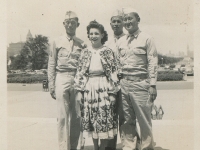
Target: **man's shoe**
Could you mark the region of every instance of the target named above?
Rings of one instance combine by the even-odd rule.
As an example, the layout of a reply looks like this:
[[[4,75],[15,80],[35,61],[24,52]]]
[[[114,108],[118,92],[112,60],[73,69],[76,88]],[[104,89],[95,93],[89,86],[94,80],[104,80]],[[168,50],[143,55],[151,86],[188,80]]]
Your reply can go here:
[[[106,147],[105,150],[116,150],[116,148]]]

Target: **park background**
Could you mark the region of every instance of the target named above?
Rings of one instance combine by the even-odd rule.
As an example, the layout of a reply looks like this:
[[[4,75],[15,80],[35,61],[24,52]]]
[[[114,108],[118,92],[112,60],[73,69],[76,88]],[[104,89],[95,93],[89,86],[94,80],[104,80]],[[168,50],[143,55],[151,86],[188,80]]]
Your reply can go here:
[[[71,10],[76,12],[79,18],[80,25],[77,30],[77,36],[84,40],[87,45],[91,45],[87,37],[86,28],[90,21],[96,20],[104,25],[109,37],[114,36],[110,26],[110,19],[113,12],[114,11],[123,7],[132,7],[137,10],[141,18],[140,27],[141,30],[150,34],[155,38],[157,50],[159,55],[159,66],[162,65],[159,71],[158,81],[175,80],[182,80],[182,75],[177,72],[167,72],[162,68],[178,70],[182,64],[191,66],[186,70],[191,69],[193,74],[194,60],[193,33],[192,27],[193,25],[193,5],[192,1],[184,0],[174,2],[171,0],[164,1],[158,0],[151,0],[146,2],[130,0],[122,1],[117,0],[111,1],[95,1],[90,0],[82,1],[69,1],[63,0],[58,3],[54,1],[36,1],[30,0],[25,2],[21,0],[17,1],[9,0],[7,9],[8,21],[8,25],[7,56],[7,61],[9,73],[19,73],[21,74],[34,71],[38,73],[38,70],[47,68],[48,57],[49,49],[48,45],[51,44],[53,39],[65,33],[65,30],[62,23],[63,22],[66,11]],[[7,83],[18,83],[23,82],[27,83],[34,82],[41,82],[45,77],[30,75],[12,75],[8,75]],[[17,70],[28,70],[21,72]]]
[[[43,1],[43,2],[36,1],[16,2],[12,1],[8,1],[7,14],[8,14],[7,27],[7,35],[8,39],[6,42],[7,47],[10,42],[17,42],[21,40],[24,41],[28,31],[31,30],[32,34],[35,35],[41,34],[47,36],[51,39],[65,32],[62,23],[66,9],[70,9],[76,11],[79,16],[85,20],[80,19],[80,22],[83,27],[78,29],[77,36],[87,40],[85,28],[90,21],[95,19],[103,24],[106,23],[105,27],[109,34],[112,35],[110,27],[108,23],[109,17],[114,10],[122,6],[132,6],[138,10],[141,18],[140,28],[150,34],[155,38],[158,51],[159,52],[166,54],[170,51],[173,53],[182,50],[186,53],[189,44],[189,49],[193,51],[193,41],[195,42],[193,38],[195,33],[193,31],[193,7],[194,1],[149,1],[144,3],[144,1],[140,2],[134,1],[124,1],[126,2],[118,1],[83,1],[61,1],[58,5],[58,2]],[[38,15],[46,14],[47,18],[44,19]],[[92,13],[92,18],[88,15],[88,11]],[[11,13],[16,15],[10,15],[8,10],[12,10]],[[188,21],[181,23],[180,21],[185,21],[185,19]],[[89,18],[87,23],[85,18]],[[84,13],[80,14],[79,11]],[[16,95],[9,95],[15,97],[15,96]],[[33,14],[34,11],[37,14]],[[15,94],[20,92],[14,92]],[[164,95],[167,92],[163,92]],[[96,5],[93,3],[97,3]],[[40,13],[42,10],[42,14]],[[103,16],[104,18],[100,18]],[[31,21],[27,21],[30,19]]]

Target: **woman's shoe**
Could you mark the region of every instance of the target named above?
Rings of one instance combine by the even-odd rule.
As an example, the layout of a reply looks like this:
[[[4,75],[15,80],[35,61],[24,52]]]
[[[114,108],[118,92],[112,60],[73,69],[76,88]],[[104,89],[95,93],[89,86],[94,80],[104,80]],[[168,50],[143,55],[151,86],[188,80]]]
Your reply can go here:
[[[156,120],[157,118],[157,108],[155,104],[152,108],[151,117],[152,120]]]
[[[158,107],[157,118],[158,120],[162,120],[164,113],[162,106],[161,105]]]

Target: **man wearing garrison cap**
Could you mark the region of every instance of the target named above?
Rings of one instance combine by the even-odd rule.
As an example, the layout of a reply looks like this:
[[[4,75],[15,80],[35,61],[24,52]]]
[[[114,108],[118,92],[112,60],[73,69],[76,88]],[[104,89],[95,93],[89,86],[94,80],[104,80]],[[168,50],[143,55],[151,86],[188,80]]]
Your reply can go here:
[[[59,150],[70,150],[81,149],[82,145],[81,118],[77,117],[75,99],[75,92],[73,87],[74,81],[74,77],[76,73],[76,70],[81,51],[84,47],[83,41],[76,37],[76,30],[79,25],[79,21],[77,15],[73,11],[68,11],[65,15],[63,25],[66,31],[64,35],[59,37],[55,40],[51,46],[48,65],[48,76],[50,91],[50,93],[53,99],[56,99],[57,105],[58,136],[59,144]]]
[[[110,19],[110,24],[114,34],[112,35],[114,36],[109,39],[110,44],[114,44],[111,47],[111,49],[115,50],[116,44],[116,43],[118,40],[119,39],[126,34],[123,33],[123,15],[121,10],[115,10],[112,14],[111,18]],[[113,46],[115,47],[112,47]]]
[[[119,39],[125,35],[123,31],[123,15],[121,10],[118,9],[116,10],[112,13],[112,15],[110,19],[110,25],[113,31],[113,36],[109,37],[108,42],[109,43],[106,43],[109,48],[113,50],[113,51],[116,56],[116,44]],[[124,120],[123,117],[122,105],[121,96],[121,91],[122,90],[118,91],[117,95],[116,99],[117,97],[116,103],[117,101],[116,109],[118,110],[116,110],[119,117],[118,116],[119,120],[119,129],[122,124]],[[116,148],[117,141],[117,137],[116,135],[114,142],[114,144],[112,140],[109,144],[110,144],[110,147],[114,147]]]
[[[123,8],[123,21],[125,29],[128,31],[128,34],[120,38],[117,43],[117,53],[118,65],[120,81],[122,96],[122,101],[123,113],[125,121],[121,128],[121,139],[123,147],[123,150],[132,150],[136,149],[147,150],[154,150],[154,144],[152,131],[151,112],[152,105],[157,95],[156,85],[157,75],[157,52],[153,38],[147,34],[141,31],[138,26],[140,22],[140,18],[137,11],[131,8]],[[136,117],[140,127],[140,134],[137,132],[136,123]]]

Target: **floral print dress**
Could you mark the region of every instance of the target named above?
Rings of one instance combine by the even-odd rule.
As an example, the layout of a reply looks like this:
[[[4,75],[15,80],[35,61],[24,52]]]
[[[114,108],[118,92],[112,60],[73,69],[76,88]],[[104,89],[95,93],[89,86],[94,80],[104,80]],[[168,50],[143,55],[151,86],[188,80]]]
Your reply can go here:
[[[116,113],[116,101],[115,97],[111,96],[112,94],[116,95],[116,94],[119,89],[119,83],[117,78],[116,69],[116,65],[113,54],[112,50],[104,46],[101,49],[95,50],[91,47],[86,50],[84,50],[79,62],[79,67],[75,79],[75,88],[82,92],[83,96],[79,98],[81,110],[82,124],[84,135],[86,134],[90,137],[97,139],[112,139],[117,133],[117,127],[118,119]]]

